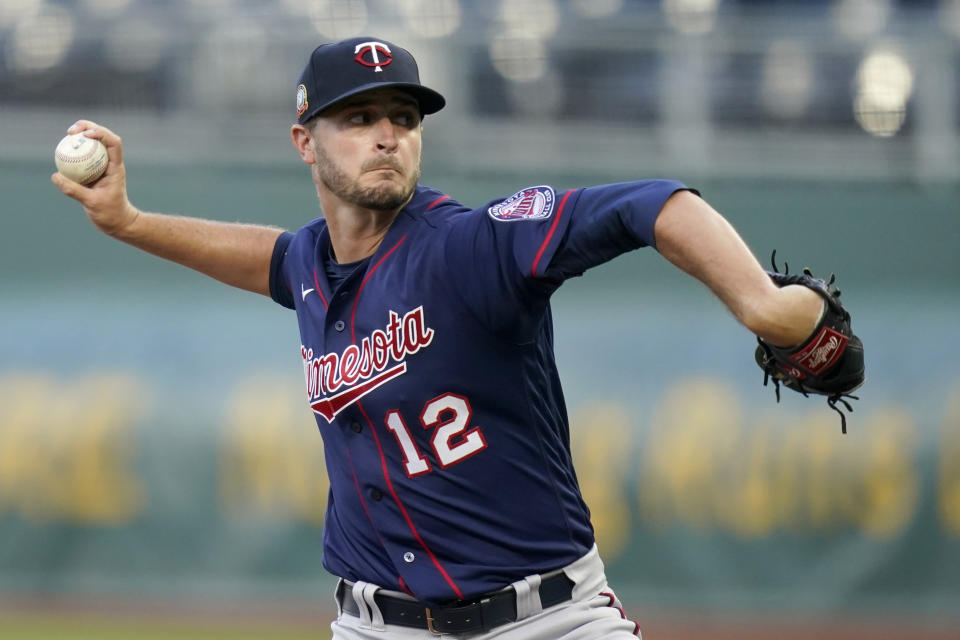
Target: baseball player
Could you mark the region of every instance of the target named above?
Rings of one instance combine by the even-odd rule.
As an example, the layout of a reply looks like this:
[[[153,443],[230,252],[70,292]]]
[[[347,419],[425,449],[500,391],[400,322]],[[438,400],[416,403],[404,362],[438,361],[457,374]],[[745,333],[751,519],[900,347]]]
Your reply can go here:
[[[732,227],[692,189],[673,180],[649,180],[565,190],[537,184],[474,209],[439,190],[420,185],[421,119],[444,108],[444,97],[421,84],[414,57],[401,47],[371,36],[322,45],[313,51],[296,85],[296,121],[290,135],[300,159],[309,166],[324,215],[295,231],[149,213],[136,209],[126,197],[121,138],[105,127],[82,119],[69,129],[103,141],[111,158],[105,176],[87,188],[54,173],[55,186],[81,203],[94,225],[113,237],[236,286],[268,296],[297,313],[306,396],[324,444],[331,490],[323,534],[324,566],[339,579],[335,594],[339,615],[332,625],[334,639],[350,640],[381,638],[616,639],[640,636],[607,582],[571,460],[568,421],[553,352],[550,296],[564,281],[631,249],[648,246],[707,285],[750,331],[775,348],[802,344],[818,327],[828,306],[822,293],[800,283],[778,286],[761,267]]]

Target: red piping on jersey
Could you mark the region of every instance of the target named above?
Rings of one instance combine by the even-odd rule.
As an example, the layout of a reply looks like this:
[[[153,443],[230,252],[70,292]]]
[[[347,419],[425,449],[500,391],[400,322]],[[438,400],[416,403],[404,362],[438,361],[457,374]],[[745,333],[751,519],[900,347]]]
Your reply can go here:
[[[358,400],[356,406],[367,422],[373,435],[381,461],[382,469],[387,488],[391,496],[399,508],[411,532],[417,541],[427,554],[431,561],[452,589],[457,598],[463,599],[463,594],[422,538],[396,492],[390,478],[387,462],[374,424],[360,402]],[[357,292],[351,315],[351,340],[355,345],[355,320],[357,307],[363,288],[373,274],[384,261],[388,257],[405,241],[405,234],[367,273]]]
[[[368,280],[384,261],[388,257],[404,242],[406,235],[404,235],[372,268],[368,271],[357,292],[351,315],[351,339],[353,344],[356,344],[355,331],[355,319],[358,303],[363,289]]]
[[[316,292],[319,296],[325,308],[325,310],[328,309],[328,305],[327,301],[324,296],[318,280],[317,271],[315,267],[313,272],[315,284]]]
[[[559,222],[566,203],[573,190],[565,192],[558,208],[555,218],[547,235],[534,259],[531,269],[531,275],[537,278],[537,265],[550,242]]]
[[[450,196],[449,195],[445,195],[430,203],[426,208],[426,210],[429,210],[433,208],[433,207],[450,198]]]
[[[398,579],[398,584],[401,589],[410,596],[415,598],[414,594],[410,591],[401,575]]]
[[[454,592],[458,599],[464,599],[463,594],[447,572],[442,566],[434,554],[421,537],[408,513],[399,498],[390,479],[387,462],[373,423],[359,401],[356,406],[369,424],[372,433],[380,456],[384,478],[389,492],[400,510],[411,532],[417,541],[427,554],[434,565]]]
[[[633,635],[640,637],[639,630],[639,624],[634,621],[628,619],[623,608],[615,605],[616,600],[615,596],[611,593],[607,592],[601,592],[600,595],[605,596],[609,598],[610,602],[608,606],[617,610],[620,614],[623,619],[634,623],[635,626],[633,631]]]

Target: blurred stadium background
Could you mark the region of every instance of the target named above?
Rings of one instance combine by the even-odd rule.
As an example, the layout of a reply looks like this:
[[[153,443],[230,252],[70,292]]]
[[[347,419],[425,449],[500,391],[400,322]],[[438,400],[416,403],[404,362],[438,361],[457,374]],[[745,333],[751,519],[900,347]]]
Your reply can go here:
[[[369,34],[405,45],[418,57],[424,82],[447,96],[448,108],[425,121],[424,181],[474,206],[534,183],[567,187],[657,176],[684,179],[730,219],[765,263],[772,248],[793,267],[836,274],[867,350],[868,379],[844,437],[826,403],[787,395],[778,405],[752,360],[752,340],[701,287],[646,250],[620,259],[563,286],[554,299],[558,358],[567,391],[578,470],[614,586],[648,638],[960,638],[960,377],[957,373],[960,264],[960,0],[1,0],[0,5],[0,535],[0,638],[326,637],[333,582],[319,564],[326,482],[320,440],[302,398],[295,319],[277,306],[143,255],[95,233],[77,206],[50,186],[53,147],[80,116],[101,122],[124,136],[131,199],[147,209],[295,228],[319,214],[311,182],[288,142],[298,72],[316,43]]]

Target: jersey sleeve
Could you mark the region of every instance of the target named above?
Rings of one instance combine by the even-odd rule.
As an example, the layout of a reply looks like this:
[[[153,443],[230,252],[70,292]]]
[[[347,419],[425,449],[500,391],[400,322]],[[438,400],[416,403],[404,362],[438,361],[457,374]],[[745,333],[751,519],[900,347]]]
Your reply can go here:
[[[539,277],[559,283],[571,277],[582,275],[589,268],[600,265],[625,252],[647,246],[655,247],[654,225],[667,199],[676,191],[687,190],[699,193],[680,182],[672,180],[645,180],[584,188],[577,194],[565,233],[547,265],[542,267]]]
[[[291,285],[285,269],[287,255],[290,244],[294,237],[292,232],[283,232],[276,240],[271,260],[269,282],[270,294],[272,299],[279,304],[293,310],[295,307]]]
[[[450,273],[461,295],[479,318],[490,328],[528,335],[538,324],[551,294],[568,278],[576,276],[629,250],[655,244],[653,226],[666,200],[677,190],[688,189],[683,183],[667,180],[646,180],[557,192],[546,186],[531,187],[462,216],[452,227],[446,249]]]

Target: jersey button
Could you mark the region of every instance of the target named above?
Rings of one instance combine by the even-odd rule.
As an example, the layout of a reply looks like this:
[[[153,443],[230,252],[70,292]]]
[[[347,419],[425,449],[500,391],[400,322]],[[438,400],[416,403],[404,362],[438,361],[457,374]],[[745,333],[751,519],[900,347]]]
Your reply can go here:
[[[345,327],[345,323],[341,320],[339,320],[334,323],[334,327],[336,331],[341,332],[343,331]]]
[[[362,431],[362,427],[360,423],[355,421],[351,423],[350,427],[352,431],[356,433],[360,433]]]
[[[382,493],[378,488],[372,488],[369,493],[370,497],[375,501],[379,501],[383,498]]]

